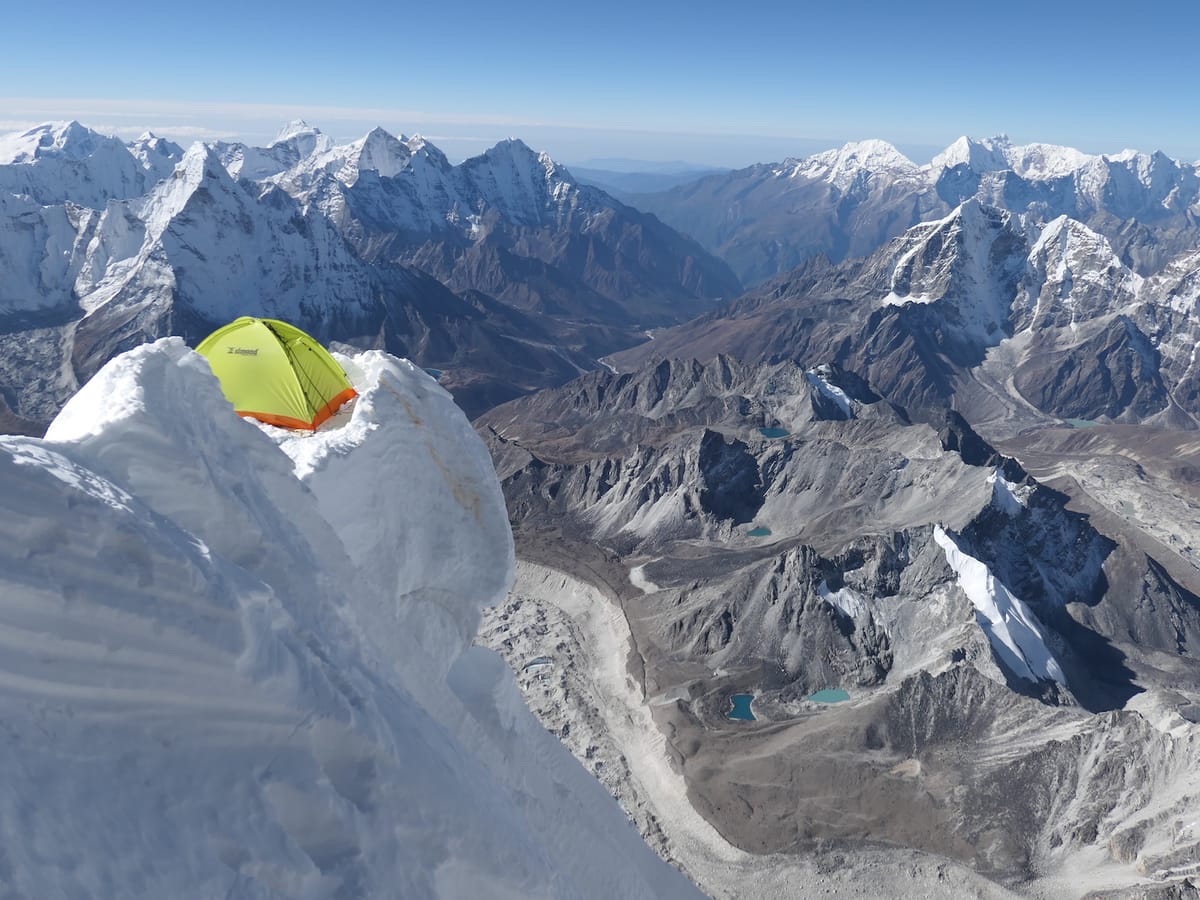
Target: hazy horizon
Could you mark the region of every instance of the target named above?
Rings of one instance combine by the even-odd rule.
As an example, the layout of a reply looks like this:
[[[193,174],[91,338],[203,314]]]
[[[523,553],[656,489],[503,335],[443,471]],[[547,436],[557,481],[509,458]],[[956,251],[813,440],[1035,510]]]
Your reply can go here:
[[[750,11],[733,14],[725,4],[671,0],[649,5],[617,0],[601,8],[572,7],[536,0],[510,7],[466,0],[450,14],[434,5],[396,6],[370,0],[332,14],[327,4],[298,0],[285,9],[214,0],[202,11],[131,0],[120,15],[81,0],[64,0],[50,6],[17,5],[6,11],[6,28],[15,37],[0,63],[0,74],[15,96],[0,97],[0,131],[69,118],[127,138],[150,130],[176,140],[240,140],[262,146],[289,120],[303,118],[339,141],[354,139],[376,125],[402,134],[422,133],[455,159],[467,158],[512,135],[564,162],[609,157],[735,168],[809,154],[857,140],[879,137],[921,163],[965,133],[978,139],[1006,132],[1014,142],[1060,144],[1092,154],[1158,150],[1183,161],[1200,160],[1200,137],[1187,114],[1200,83],[1189,43],[1199,11],[1172,0],[1155,8],[1155,20],[1172,26],[1135,28],[1078,0],[1052,5],[1012,0],[1003,9],[935,4],[805,7],[769,0]]]
[[[288,123],[300,118],[341,144],[356,140],[377,126],[397,135],[422,135],[456,162],[475,156],[507,138],[519,138],[534,149],[545,152],[562,164],[620,171],[673,171],[681,169],[738,169],[758,163],[778,162],[789,157],[801,158],[857,141],[880,139],[892,144],[914,163],[925,164],[961,136],[981,139],[1006,134],[1015,144],[1055,142],[1015,136],[1007,132],[952,135],[939,145],[891,140],[885,134],[871,133],[824,138],[725,134],[679,134],[576,128],[535,124],[493,128],[488,134],[484,128],[463,129],[447,127],[448,123],[426,120],[422,128],[376,120],[333,116],[336,127],[329,128],[320,120],[321,109],[314,115],[295,115],[277,120],[215,117],[213,124],[202,124],[200,118],[176,113],[173,119],[152,112],[113,114],[111,104],[97,103],[98,113],[87,115],[87,101],[74,104],[48,103],[45,116],[21,118],[7,114],[6,100],[0,97],[0,134],[19,132],[48,123],[75,120],[96,131],[130,141],[148,131],[186,147],[194,141],[238,141],[253,146],[268,146]],[[1183,162],[1196,162],[1200,155],[1176,154],[1166,149],[1127,143],[1120,147],[1098,148],[1066,144],[1089,154],[1111,154],[1127,149],[1149,152],[1161,151]]]

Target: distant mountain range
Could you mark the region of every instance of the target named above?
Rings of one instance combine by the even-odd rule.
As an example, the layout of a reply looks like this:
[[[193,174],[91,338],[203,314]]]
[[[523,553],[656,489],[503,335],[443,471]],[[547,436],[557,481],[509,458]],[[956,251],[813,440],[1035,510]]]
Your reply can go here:
[[[919,222],[944,216],[971,197],[1022,216],[1039,225],[1065,214],[1108,238],[1120,261],[1141,275],[1153,274],[1200,241],[1200,181],[1196,165],[1173,160],[1161,153],[1124,152],[1110,156],[1085,154],[1069,148],[1045,144],[1014,145],[1004,136],[980,140],[962,137],[926,165],[916,165],[887,142],[870,139],[802,159],[790,159],[711,176],[664,192],[632,196],[630,202],[693,237],[731,266],[745,285],[754,285],[821,255],[833,262],[866,255]]]
[[[429,141],[375,130],[345,145],[298,121],[265,148],[225,142],[181,147],[148,134],[129,144],[68,122],[0,138],[0,430],[34,431],[113,354],[167,333],[195,340],[238,314],[286,317],[327,342],[386,349],[436,369],[489,445],[526,575],[547,582],[496,607],[492,637],[591,767],[651,798],[666,774],[684,790],[664,807],[645,802],[633,818],[686,868],[704,859],[738,879],[746,870],[725,865],[729,844],[769,867],[797,854],[877,886],[881,847],[920,857],[937,896],[964,895],[941,881],[951,860],[1004,886],[1052,895],[1104,887],[1191,889],[1200,845],[1193,813],[1200,797],[1200,542],[1200,185],[1196,168],[1157,154],[1086,155],[1066,148],[963,138],[922,167],[879,140],[697,180],[628,206],[515,139],[455,166]],[[667,839],[693,809],[716,828],[700,843]],[[643,717],[605,733],[598,706],[629,701]],[[757,721],[730,721],[732,696],[751,698]],[[595,628],[615,643],[584,649]]]
[[[740,290],[736,279],[722,263],[660,222],[576,181],[548,157],[512,140],[456,167],[423,138],[398,138],[378,129],[342,147],[304,123],[291,123],[266,149],[230,144],[179,146],[148,135],[128,145],[73,123],[43,126],[0,139],[0,389],[7,428],[36,431],[75,388],[116,351],[171,332],[196,341],[212,328],[243,313],[288,318],[327,340],[382,347],[446,372],[458,400],[472,414],[525,391],[557,383],[595,366],[595,356],[635,343],[646,328],[681,322]]]
[[[836,265],[816,260],[691,323],[655,333],[655,340],[615,355],[610,361],[621,370],[634,371],[655,360],[674,357],[711,359],[724,352],[748,363],[796,359],[806,364],[833,363],[860,374],[883,396],[914,409],[954,404],[976,422],[1009,422],[1008,431],[1042,417],[1155,424],[1194,430],[1200,420],[1200,380],[1195,351],[1200,333],[1200,250],[1185,251],[1152,276],[1144,277],[1124,262],[1108,238],[1065,214],[1044,223],[971,198],[943,218],[913,226],[864,259],[850,259]]]

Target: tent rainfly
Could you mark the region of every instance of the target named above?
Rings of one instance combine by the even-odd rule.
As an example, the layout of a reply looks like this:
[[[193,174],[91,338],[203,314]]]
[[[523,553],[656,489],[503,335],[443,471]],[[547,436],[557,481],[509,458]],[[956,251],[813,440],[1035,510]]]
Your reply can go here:
[[[241,317],[212,333],[197,346],[197,351],[208,359],[226,397],[239,415],[254,418],[272,425],[291,429],[314,430],[337,411],[340,406],[357,395],[344,371],[321,344],[301,329],[279,320]]]

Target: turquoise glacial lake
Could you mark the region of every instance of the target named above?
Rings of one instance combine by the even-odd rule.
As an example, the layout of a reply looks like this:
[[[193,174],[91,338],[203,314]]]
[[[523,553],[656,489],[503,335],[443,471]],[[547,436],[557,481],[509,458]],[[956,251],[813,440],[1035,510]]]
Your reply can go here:
[[[770,536],[772,533],[770,528],[759,526],[745,533],[750,537],[763,537]]]
[[[787,430],[782,428],[764,428],[759,429],[762,436],[775,439],[788,437],[791,433]]]
[[[843,702],[849,700],[850,696],[847,691],[840,689],[824,689],[811,694],[807,699],[821,703],[834,703]]]
[[[753,695],[749,694],[736,694],[731,696],[732,708],[728,715],[729,718],[743,720],[752,721],[756,719],[751,710],[751,706]]]

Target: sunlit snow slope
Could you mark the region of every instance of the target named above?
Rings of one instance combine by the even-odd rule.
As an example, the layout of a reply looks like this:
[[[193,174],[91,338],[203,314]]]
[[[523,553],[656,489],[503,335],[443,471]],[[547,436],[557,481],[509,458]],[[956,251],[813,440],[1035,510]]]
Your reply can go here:
[[[512,577],[512,544],[502,497],[488,455],[447,393],[410,364],[376,352],[354,358],[362,396],[344,426],[305,438],[275,438],[231,412],[205,362],[176,339],[166,339],[115,358],[69,402],[43,440],[0,437],[0,830],[0,880],[8,898],[111,897],[616,897],[696,895],[687,881],[652,855],[608,795],[528,713],[501,658],[471,644],[481,608],[503,597]]]

